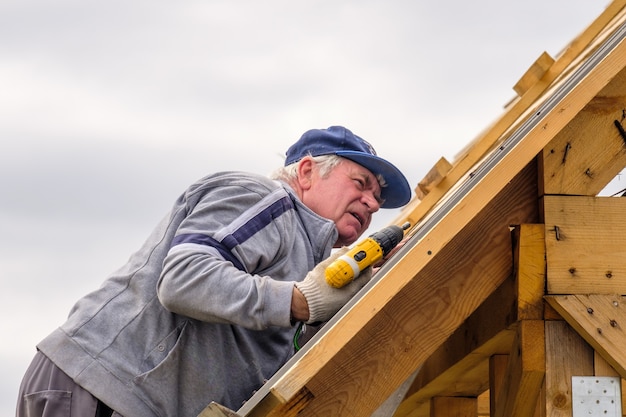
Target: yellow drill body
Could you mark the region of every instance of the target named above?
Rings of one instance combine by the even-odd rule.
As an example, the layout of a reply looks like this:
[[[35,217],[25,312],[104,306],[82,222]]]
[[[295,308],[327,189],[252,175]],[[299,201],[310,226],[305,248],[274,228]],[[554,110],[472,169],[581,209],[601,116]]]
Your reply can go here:
[[[381,260],[387,254],[402,240],[405,230],[409,227],[409,223],[406,223],[401,227],[393,225],[385,228],[380,231],[373,234],[356,245],[345,254],[336,259],[333,263],[326,268],[325,273],[326,280],[329,285],[336,288],[340,288],[348,284],[359,275],[361,271]]]

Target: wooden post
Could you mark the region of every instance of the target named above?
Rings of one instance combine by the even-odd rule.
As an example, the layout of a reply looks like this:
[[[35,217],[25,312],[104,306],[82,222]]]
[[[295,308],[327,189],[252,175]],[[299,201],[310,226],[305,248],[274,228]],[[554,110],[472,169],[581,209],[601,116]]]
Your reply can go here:
[[[517,335],[512,347],[506,370],[506,377],[501,391],[498,395],[492,415],[496,417],[533,417],[545,374],[544,325],[543,320],[525,320],[520,322]]]
[[[572,394],[571,380],[572,376],[578,376],[593,375],[593,351],[587,343],[564,321],[545,321],[546,368],[546,415],[552,417],[572,417]]]

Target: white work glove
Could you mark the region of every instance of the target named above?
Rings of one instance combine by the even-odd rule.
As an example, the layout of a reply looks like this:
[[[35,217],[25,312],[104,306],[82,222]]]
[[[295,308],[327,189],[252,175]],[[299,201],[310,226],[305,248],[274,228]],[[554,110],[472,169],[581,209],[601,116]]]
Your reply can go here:
[[[331,256],[320,263],[306,275],[304,280],[295,284],[305,297],[309,308],[309,318],[307,324],[327,321],[342,307],[364,286],[369,282],[372,276],[372,267],[369,267],[362,271],[357,278],[341,288],[335,288],[331,286],[326,282],[325,273],[326,268],[335,260],[349,251],[350,247],[343,247],[334,252]]]

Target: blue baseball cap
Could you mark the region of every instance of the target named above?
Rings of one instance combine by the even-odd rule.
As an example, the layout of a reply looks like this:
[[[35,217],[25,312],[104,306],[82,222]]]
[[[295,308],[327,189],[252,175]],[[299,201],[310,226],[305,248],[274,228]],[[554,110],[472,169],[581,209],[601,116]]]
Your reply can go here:
[[[381,197],[384,201],[380,208],[396,208],[407,204],[411,198],[411,189],[406,178],[399,169],[389,162],[377,156],[375,150],[369,143],[342,126],[332,126],[327,129],[314,129],[306,131],[297,142],[287,150],[286,155],[285,166],[297,162],[306,156],[336,155],[350,160],[366,168],[375,175],[380,175],[384,178],[386,186],[381,188]]]

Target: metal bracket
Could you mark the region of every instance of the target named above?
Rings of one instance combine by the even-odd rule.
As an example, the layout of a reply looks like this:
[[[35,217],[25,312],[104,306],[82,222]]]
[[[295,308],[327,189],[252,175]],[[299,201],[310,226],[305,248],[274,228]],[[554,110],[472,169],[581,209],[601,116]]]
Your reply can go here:
[[[572,376],[572,401],[573,417],[622,417],[621,404],[621,379],[616,377],[578,376]]]

